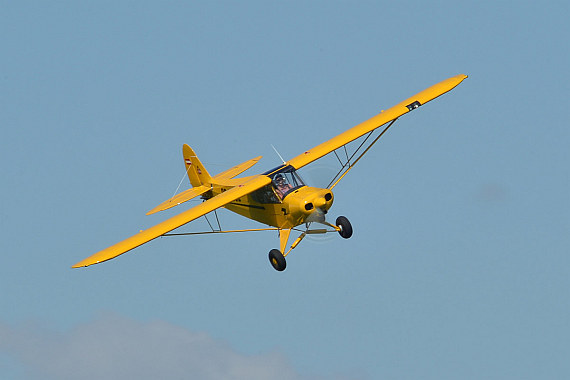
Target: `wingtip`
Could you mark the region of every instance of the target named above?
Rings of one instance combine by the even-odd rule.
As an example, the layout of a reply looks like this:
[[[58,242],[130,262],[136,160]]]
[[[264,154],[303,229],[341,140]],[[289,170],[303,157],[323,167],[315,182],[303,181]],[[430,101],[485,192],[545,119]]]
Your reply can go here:
[[[450,85],[451,86],[450,90],[454,88],[464,81],[464,80],[468,78],[468,75],[464,74],[459,74],[449,78],[448,80],[441,82],[441,84],[446,83]]]
[[[99,261],[95,262],[91,261],[87,261],[87,259],[85,260],[83,260],[75,264],[71,267],[73,269],[87,267],[91,265],[99,263]]]
[[[94,264],[99,263],[97,262],[90,261],[87,259],[81,260],[83,261],[78,262],[71,267],[73,269],[78,268],[87,267]]]

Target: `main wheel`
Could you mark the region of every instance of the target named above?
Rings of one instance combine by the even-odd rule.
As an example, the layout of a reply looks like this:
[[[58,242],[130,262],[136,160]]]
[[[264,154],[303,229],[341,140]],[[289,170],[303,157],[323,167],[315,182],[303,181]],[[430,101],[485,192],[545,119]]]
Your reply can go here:
[[[343,238],[347,239],[351,237],[353,232],[352,227],[349,221],[346,217],[342,216],[339,216],[336,220],[336,226],[340,227],[339,233]]]
[[[285,270],[286,266],[286,262],[285,258],[282,253],[278,250],[276,249],[272,249],[269,253],[269,260],[275,270],[280,271],[281,271]]]

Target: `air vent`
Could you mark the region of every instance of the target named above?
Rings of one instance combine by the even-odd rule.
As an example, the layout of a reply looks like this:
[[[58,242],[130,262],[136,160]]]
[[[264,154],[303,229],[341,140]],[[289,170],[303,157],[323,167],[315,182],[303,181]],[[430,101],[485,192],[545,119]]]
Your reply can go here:
[[[305,205],[305,209],[308,211],[312,210],[314,208],[313,204],[309,202],[310,203],[306,203]]]
[[[332,198],[332,194],[330,193],[326,193],[324,197],[327,202],[331,200]]]

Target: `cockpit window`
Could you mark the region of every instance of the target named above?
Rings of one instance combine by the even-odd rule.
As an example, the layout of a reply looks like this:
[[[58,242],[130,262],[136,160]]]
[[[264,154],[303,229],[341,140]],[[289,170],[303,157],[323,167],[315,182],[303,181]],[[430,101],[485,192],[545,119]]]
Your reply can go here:
[[[274,187],[278,195],[283,199],[287,194],[296,189],[305,185],[302,180],[296,172],[294,168],[290,166],[287,166],[282,169],[271,174],[270,176],[272,179]]]
[[[273,204],[280,203],[280,201],[277,197],[274,191],[270,185],[269,185],[262,188],[251,193],[251,196],[253,199],[255,201],[262,204]]]

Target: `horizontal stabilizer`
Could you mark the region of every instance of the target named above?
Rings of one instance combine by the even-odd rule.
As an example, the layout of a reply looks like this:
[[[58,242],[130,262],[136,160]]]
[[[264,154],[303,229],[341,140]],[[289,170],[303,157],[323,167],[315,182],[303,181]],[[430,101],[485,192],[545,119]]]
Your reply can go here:
[[[148,212],[146,215],[150,215],[155,213],[161,211],[171,208],[196,197],[210,190],[210,187],[202,185],[203,186],[194,187],[182,192],[171,198],[165,201]]]
[[[217,180],[231,179],[245,171],[255,165],[263,156],[259,156],[235,166],[219,174],[214,177],[214,181]]]

